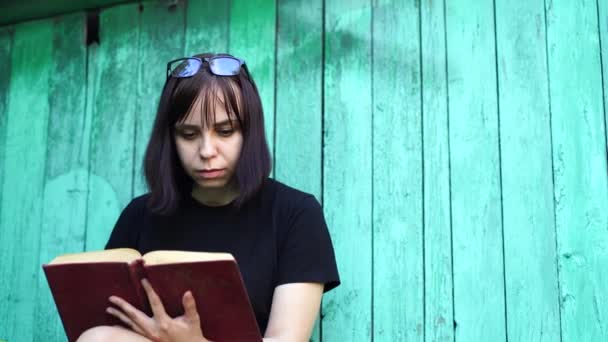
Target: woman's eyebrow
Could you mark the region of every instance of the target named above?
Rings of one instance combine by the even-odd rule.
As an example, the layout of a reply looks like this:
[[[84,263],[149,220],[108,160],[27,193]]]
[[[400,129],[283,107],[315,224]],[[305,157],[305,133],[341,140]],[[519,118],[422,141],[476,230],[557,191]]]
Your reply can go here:
[[[195,130],[200,128],[200,126],[191,124],[181,123],[182,124],[177,124],[175,125],[175,129],[193,129]],[[225,119],[225,120],[220,121],[215,123],[214,126],[215,127],[227,125],[233,125],[238,124],[236,120]]]
[[[226,125],[233,125],[237,124],[237,121],[235,120],[226,119],[215,123],[214,126],[216,127]]]
[[[198,129],[199,127],[200,126],[188,124],[176,124],[175,127],[177,129]]]

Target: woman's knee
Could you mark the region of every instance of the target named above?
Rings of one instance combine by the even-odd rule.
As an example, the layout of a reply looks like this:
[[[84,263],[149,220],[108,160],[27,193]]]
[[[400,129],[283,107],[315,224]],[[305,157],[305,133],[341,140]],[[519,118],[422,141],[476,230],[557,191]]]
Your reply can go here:
[[[149,341],[149,340],[140,335],[135,333],[131,331],[120,327],[106,326],[97,326],[87,330],[78,338],[77,342],[96,342],[119,341]]]

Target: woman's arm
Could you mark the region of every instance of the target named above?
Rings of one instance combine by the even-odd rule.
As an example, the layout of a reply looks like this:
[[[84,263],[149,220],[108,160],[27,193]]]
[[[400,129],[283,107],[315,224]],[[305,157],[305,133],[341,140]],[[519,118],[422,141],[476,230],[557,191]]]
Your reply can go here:
[[[269,321],[263,340],[266,342],[279,342],[288,341],[301,342],[309,341],[315,321],[318,315],[323,291],[323,284],[315,283],[291,283],[275,287]]]
[[[318,314],[324,287],[319,283],[291,283],[275,287],[268,326],[263,340],[267,342],[300,341],[304,342],[309,341],[315,320]],[[147,281],[142,281],[154,312],[154,317],[150,317],[136,309],[120,298],[113,298],[113,302],[123,311],[113,309],[109,313],[120,319],[128,325],[136,332],[141,335],[156,341],[178,341],[185,337],[188,341],[196,340],[207,341],[202,335],[194,301],[191,295],[184,297],[184,306],[186,315],[172,319],[165,314],[161,301]]]

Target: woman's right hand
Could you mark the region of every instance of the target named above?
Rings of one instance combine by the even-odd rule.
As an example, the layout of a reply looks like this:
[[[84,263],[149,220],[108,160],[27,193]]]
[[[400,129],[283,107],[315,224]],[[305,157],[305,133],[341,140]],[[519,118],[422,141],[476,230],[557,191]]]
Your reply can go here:
[[[184,309],[184,315],[174,318],[170,317],[166,312],[160,299],[147,280],[143,279],[142,284],[147,294],[153,313],[153,317],[148,316],[121,298],[114,296],[110,297],[110,301],[114,304],[118,306],[120,310],[110,307],[106,311],[118,318],[130,327],[136,332],[155,342],[212,342],[204,337],[200,325],[200,318],[197,311],[195,301],[191,292],[187,291],[182,298],[182,302]]]

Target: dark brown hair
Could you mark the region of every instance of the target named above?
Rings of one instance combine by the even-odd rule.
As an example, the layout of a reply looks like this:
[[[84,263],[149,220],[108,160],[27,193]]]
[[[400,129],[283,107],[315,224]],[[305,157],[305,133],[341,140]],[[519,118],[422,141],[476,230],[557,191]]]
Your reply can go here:
[[[265,135],[263,113],[260,97],[256,85],[244,63],[239,74],[235,76],[215,76],[209,69],[207,61],[194,76],[186,78],[169,77],[163,87],[155,120],[144,158],[144,173],[150,193],[148,204],[151,211],[157,214],[166,215],[174,213],[185,196],[189,196],[192,189],[193,181],[183,169],[178,157],[174,137],[174,124],[185,118],[198,96],[202,96],[202,111],[207,123],[214,122],[214,109],[219,100],[225,107],[229,117],[236,119],[240,126],[243,136],[242,150],[233,176],[239,190],[239,196],[232,204],[239,208],[258,191],[271,171],[271,159]],[[194,56],[204,58],[216,55],[207,53]]]

